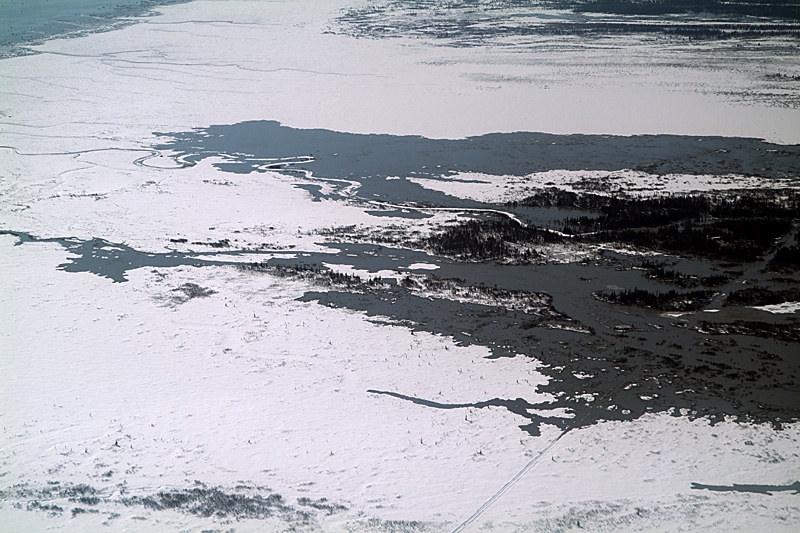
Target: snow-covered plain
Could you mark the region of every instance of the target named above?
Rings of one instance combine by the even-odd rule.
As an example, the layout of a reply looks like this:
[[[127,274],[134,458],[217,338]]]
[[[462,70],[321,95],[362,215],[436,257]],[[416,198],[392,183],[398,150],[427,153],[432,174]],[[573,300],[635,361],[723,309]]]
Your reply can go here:
[[[68,253],[57,242],[19,243],[13,235],[0,235],[0,377],[0,530],[200,531],[205,530],[452,531],[463,525],[470,531],[650,530],[793,531],[800,527],[798,491],[738,490],[735,485],[789,486],[798,480],[800,425],[756,426],[653,414],[631,422],[607,422],[564,433],[548,425],[537,438],[517,428],[527,420],[499,407],[434,409],[368,391],[395,391],[451,405],[500,398],[547,401],[535,388],[544,379],[532,358],[487,359],[487,349],[372,319],[359,313],[296,301],[312,284],[226,266],[135,269],[127,272],[127,282],[59,270]],[[541,49],[529,55],[490,47],[440,48],[422,39],[360,40],[332,30],[345,2],[195,2],[163,8],[164,14],[114,32],[46,42],[33,55],[0,61],[0,228],[41,237],[100,238],[148,252],[209,251],[207,244],[227,240],[230,248],[250,250],[256,260],[329,250],[319,232],[348,225],[374,231],[410,223],[404,218],[371,216],[355,203],[311,200],[296,178],[274,172],[232,175],[213,166],[211,158],[184,169],[166,154],[152,152],[158,133],[252,120],[278,120],[293,127],[450,137],[518,130],[560,133],[747,135],[785,143],[800,143],[800,111],[729,97],[733,85],[740,94],[753,79],[752,64],[724,74],[691,65],[691,51],[670,50],[682,63],[679,69],[643,63],[651,48],[597,48],[579,64],[576,53]],[[196,487],[196,482],[232,493],[280,494],[287,507],[312,513],[305,523],[288,511],[268,518],[205,516],[133,503],[131,498]],[[87,505],[49,488],[85,485],[96,489],[100,502]],[[610,57],[628,57],[624,72],[638,72],[619,88],[607,69]],[[447,190],[456,196],[495,198],[496,176],[484,188]],[[691,183],[658,181],[654,186],[681,191],[718,185],[700,177]],[[518,80],[549,68],[548,85]],[[430,227],[455,216],[443,211],[424,221]],[[190,299],[187,283],[210,290]],[[622,173],[623,183],[649,177]],[[519,178],[521,188],[539,181]],[[584,178],[561,172],[568,182]]]

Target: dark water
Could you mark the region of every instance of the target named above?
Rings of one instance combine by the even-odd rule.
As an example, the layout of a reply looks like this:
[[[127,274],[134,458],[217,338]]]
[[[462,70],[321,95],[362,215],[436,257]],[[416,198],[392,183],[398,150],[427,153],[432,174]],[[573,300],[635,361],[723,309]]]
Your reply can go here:
[[[721,296],[710,305],[717,313],[696,312],[677,317],[649,309],[608,304],[592,297],[596,291],[623,288],[665,292],[675,287],[645,277],[635,268],[643,259],[609,252],[594,254],[591,260],[566,264],[531,265],[463,262],[406,248],[349,242],[342,236],[338,244],[326,244],[332,253],[307,253],[296,249],[297,258],[270,258],[264,273],[313,272],[320,289],[307,292],[301,300],[358,311],[376,322],[401,323],[412,329],[452,337],[458,344],[486,346],[492,357],[532,357],[549,380],[530,394],[550,393],[554,400],[533,405],[523,398],[480,397],[464,404],[450,405],[408,395],[406,391],[373,391],[428,407],[446,409],[504,407],[528,420],[521,429],[535,435],[545,423],[568,429],[607,420],[632,420],[648,412],[669,412],[676,416],[704,417],[713,423],[727,417],[776,425],[800,418],[798,343],[769,336],[703,334],[702,321],[745,318],[763,323],[793,324],[793,318],[746,309],[721,307]],[[460,171],[519,176],[553,169],[604,170],[638,169],[653,173],[747,174],[771,178],[794,176],[800,160],[800,146],[777,146],[754,139],[657,135],[626,137],[529,133],[492,134],[453,140],[407,136],[351,134],[318,129],[295,129],[267,120],[164,134],[158,149],[177,151],[177,158],[190,165],[209,157],[222,157],[216,166],[227,173],[248,173],[268,170],[302,175],[302,184],[313,200],[351,200],[354,182],[357,198],[396,204],[385,212],[406,215],[412,223],[426,208],[505,209],[512,207],[463,200],[423,188],[403,178],[415,175],[444,180]],[[465,303],[442,297],[426,298],[398,282],[374,286],[356,281],[345,286],[332,283],[321,263],[342,264],[375,273],[387,269],[403,271],[416,262],[436,264],[433,275],[479,295],[487,289],[546,294],[553,306],[530,314],[480,299]],[[129,270],[146,267],[234,265],[233,256],[251,252],[229,248],[203,253],[145,253],[106,240],[51,239],[73,255],[57,268],[72,272],[91,272],[121,283]],[[736,267],[742,273],[718,290],[721,294],[747,283],[770,286],[772,274],[763,270],[766,260]],[[674,258],[674,266],[684,272],[708,274],[728,268],[711,260]],[[555,223],[564,213],[557,210],[518,208],[515,214],[539,224]],[[21,232],[6,232],[25,242],[33,238]],[[565,408],[574,418],[560,415]]]
[[[692,483],[692,489],[713,491],[720,492],[746,492],[770,495],[776,492],[792,492],[795,494],[800,494],[800,482],[795,482],[788,485],[767,485],[745,484],[734,484],[729,486],[711,485],[706,485],[698,483]]]
[[[554,395],[553,402],[533,404],[522,398],[477,398],[467,406],[477,408],[504,407],[528,420],[521,428],[536,436],[542,424],[552,424],[564,429],[586,426],[602,420],[632,420],[648,412],[667,412],[716,422],[727,416],[746,421],[771,422],[777,426],[800,415],[800,397],[796,394],[800,364],[796,343],[741,335],[710,336],[696,331],[696,324],[713,316],[725,321],[729,308],[713,314],[701,312],[675,317],[652,310],[610,305],[593,299],[592,293],[610,285],[666,291],[671,287],[643,277],[630,259],[611,254],[604,260],[584,264],[508,265],[430,261],[441,267],[434,274],[447,279],[457,279],[464,285],[549,293],[556,316],[540,316],[493,305],[420,297],[398,286],[384,291],[322,290],[308,293],[301,299],[362,312],[375,321],[404,324],[409,328],[452,337],[458,344],[487,346],[493,357],[532,356],[545,365],[537,369],[550,379],[536,390]],[[419,256],[407,258],[401,250],[375,248],[368,257],[354,247],[342,246],[348,253],[324,260],[329,263],[350,263],[373,272],[392,266],[392,258],[400,257],[401,264],[425,259]],[[372,391],[407,400],[425,407],[447,409],[464,407],[406,395],[403,391]],[[572,419],[549,413],[561,409],[575,414]],[[763,321],[784,319],[753,311]]]
[[[777,426],[800,415],[800,398],[796,392],[800,367],[796,343],[741,335],[712,336],[696,331],[695,326],[710,314],[700,312],[676,318],[652,310],[610,305],[593,299],[592,293],[609,285],[664,290],[670,287],[643,277],[632,259],[609,252],[594,262],[539,265],[502,265],[491,263],[464,263],[411,250],[371,244],[330,244],[331,253],[298,252],[298,258],[270,258],[269,265],[291,269],[314,265],[321,270],[319,290],[309,291],[300,300],[359,311],[377,323],[404,324],[412,330],[448,336],[459,344],[486,346],[492,357],[533,357],[543,365],[538,370],[550,379],[530,394],[551,393],[553,401],[532,404],[524,398],[487,397],[462,404],[447,404],[407,395],[405,391],[372,391],[436,409],[503,407],[524,418],[523,430],[537,436],[543,423],[567,430],[605,420],[632,420],[648,412],[669,412],[677,416],[704,417],[713,422],[728,416],[747,421],[770,422]],[[528,313],[490,303],[464,303],[441,297],[425,298],[392,281],[378,288],[359,283],[346,287],[328,283],[322,263],[350,265],[374,273],[386,269],[407,270],[414,262],[437,264],[436,277],[457,282],[461,287],[482,287],[547,294],[553,299],[551,311]],[[242,265],[232,259],[249,251],[227,250],[199,253],[143,253],[123,244],[103,240],[37,239],[25,233],[4,231],[23,244],[36,241],[57,243],[72,255],[57,268],[70,272],[89,272],[123,283],[129,270],[147,267]],[[782,320],[755,311],[761,320]],[[562,409],[574,414],[574,418],[563,418]]]
[[[416,198],[414,189],[402,179],[386,181],[381,178],[418,176],[442,178],[461,172],[522,176],[532,173],[556,170],[616,171],[626,169],[640,170],[659,175],[676,173],[697,174],[717,174],[738,173],[769,178],[795,177],[800,155],[800,146],[777,145],[750,138],[661,135],[620,136],[598,135],[559,135],[533,132],[495,133],[461,139],[432,139],[419,136],[402,136],[382,134],[354,134],[321,129],[297,129],[272,121],[252,121],[229,125],[215,125],[186,132],[157,133],[165,140],[154,148],[176,151],[182,160],[195,163],[209,157],[224,155],[226,162],[214,164],[223,171],[248,174],[272,166],[274,170],[306,170],[319,179],[360,181],[366,188],[363,195],[375,194],[412,201],[428,200],[429,190],[423,199]],[[380,183],[380,187],[370,187],[368,177]],[[286,160],[297,162],[285,165]]]
[[[358,184],[354,197],[364,201],[400,204],[407,208],[434,207],[480,209],[497,209],[498,205],[457,198],[416,184],[405,178],[420,177],[443,181],[460,172],[518,176],[553,170],[577,170],[616,171],[630,169],[661,175],[677,173],[694,174],[723,174],[738,173],[772,179],[795,178],[800,158],[800,146],[776,145],[750,138],[706,137],[663,135],[621,136],[595,135],[560,135],[526,132],[489,134],[463,139],[432,139],[419,136],[344,133],[329,130],[292,128],[273,121],[253,121],[229,125],[215,125],[186,132],[157,133],[163,140],[155,149],[176,152],[176,159],[189,166],[210,157],[220,157],[224,160],[213,164],[219,169],[233,174],[272,171],[303,175],[305,182],[296,185],[309,192],[313,200],[353,198],[352,185]],[[524,222],[544,226],[556,226],[565,218],[595,215],[591,212],[545,208],[499,206],[504,212],[512,213]],[[390,206],[386,211],[371,210],[369,214],[414,219],[428,216],[412,209],[401,211]],[[325,194],[315,181],[325,182],[333,191]]]
[[[71,256],[56,268],[68,272],[88,272],[119,283],[128,281],[127,275],[129,271],[147,267],[154,268],[164,267],[193,266],[197,267],[210,266],[237,265],[238,262],[224,260],[225,255],[232,257],[244,254],[269,254],[269,251],[244,252],[231,251],[223,255],[217,252],[200,252],[186,253],[178,252],[156,253],[142,252],[122,243],[114,243],[104,239],[96,238],[85,241],[73,238],[38,238],[28,233],[4,230],[0,230],[0,235],[11,235],[17,239],[17,245],[29,243],[53,243],[61,245]]]
[[[0,58],[26,53],[24,45],[67,34],[79,34],[118,27],[127,23],[120,20],[121,17],[131,17],[140,16],[148,13],[158,6],[185,2],[190,0],[0,0]]]

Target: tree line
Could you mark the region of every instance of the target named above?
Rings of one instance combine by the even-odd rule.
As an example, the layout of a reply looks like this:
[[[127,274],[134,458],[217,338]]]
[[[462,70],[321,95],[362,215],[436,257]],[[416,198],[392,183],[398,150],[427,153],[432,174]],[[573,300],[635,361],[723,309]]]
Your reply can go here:
[[[645,276],[650,279],[671,283],[683,288],[694,288],[698,286],[715,287],[722,285],[730,281],[730,276],[726,274],[713,274],[709,276],[696,276],[690,275],[674,270],[665,268],[663,264],[648,260],[643,260],[639,266],[645,270]]]
[[[594,211],[597,215],[565,218],[561,222],[561,232],[584,242],[620,242],[653,249],[716,257],[739,261],[752,261],[770,249],[776,239],[785,235],[791,230],[794,222],[800,218],[800,195],[796,192],[775,191],[743,192],[708,194],[679,194],[647,198],[634,198],[619,196],[608,196],[591,193],[577,193],[551,188],[516,202],[509,202],[509,206],[555,207]],[[791,264],[795,260],[792,250],[788,249],[779,253],[778,260]]]
[[[701,290],[685,292],[680,292],[673,289],[666,292],[654,292],[635,288],[621,291],[600,291],[593,294],[596,299],[609,303],[616,304],[650,308],[662,311],[695,311],[703,308],[710,302],[715,292],[708,290]]]

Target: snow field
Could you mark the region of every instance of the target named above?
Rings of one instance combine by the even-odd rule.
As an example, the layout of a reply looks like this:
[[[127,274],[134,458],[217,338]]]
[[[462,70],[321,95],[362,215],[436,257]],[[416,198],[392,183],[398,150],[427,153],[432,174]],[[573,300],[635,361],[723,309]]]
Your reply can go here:
[[[271,172],[244,174],[225,173],[213,167],[216,159],[210,158],[189,169],[166,169],[144,168],[133,163],[140,153],[106,151],[52,158],[20,158],[5,151],[11,164],[5,174],[4,201],[0,211],[5,228],[22,229],[39,237],[72,237],[84,239],[100,236],[112,242],[123,242],[140,251],[163,252],[170,249],[185,251],[207,252],[213,249],[193,242],[215,242],[227,238],[236,249],[291,251],[330,251],[321,244],[326,239],[314,232],[349,225],[376,230],[383,226],[410,224],[407,219],[371,216],[356,205],[333,201],[311,202],[309,193],[296,187],[304,179]],[[36,186],[23,187],[18,183],[17,176],[53,176]],[[428,228],[445,220],[448,213],[440,213],[426,221]],[[169,242],[181,238],[189,240],[186,244]],[[265,257],[251,256],[248,260],[263,260]],[[63,170],[53,170],[60,160]]]
[[[197,480],[212,486],[232,486],[238,483],[266,486],[291,502],[300,497],[327,498],[351,510],[325,520],[325,530],[337,530],[367,516],[391,520],[421,520],[454,525],[467,517],[560,433],[545,425],[542,437],[532,438],[516,427],[525,421],[498,408],[435,410],[394,398],[366,393],[368,389],[387,390],[444,403],[465,403],[496,397],[546,401],[533,391],[541,379],[534,360],[522,358],[489,360],[483,347],[457,347],[450,339],[372,323],[357,313],[294,301],[310,286],[230,267],[135,270],[129,283],[116,283],[88,274],[53,273],[64,253],[51,243],[12,246],[13,238],[4,236],[2,269],[4,310],[2,371],[8,385],[2,389],[3,427],[0,455],[5,488],[20,483],[39,486],[50,480],[91,485],[113,500],[122,496],[190,486]],[[669,523],[716,529],[784,520],[787,532],[797,525],[797,506],[791,493],[764,495],[690,490],[691,483],[788,485],[799,461],[796,445],[799,429],[796,424],[780,431],[725,422],[710,428],[705,421],[650,414],[633,423],[611,422],[570,432],[476,522],[476,527],[553,528],[580,520],[602,529],[661,529]],[[183,515],[125,508],[113,527],[124,527],[137,516],[171,526],[204,522]],[[189,281],[218,292],[177,304],[173,288]],[[16,523],[18,512],[6,504],[2,512],[17,525],[37,520],[27,517]],[[55,523],[97,519],[80,516]]]
[[[10,385],[4,388],[3,465],[7,482],[38,484],[52,478],[103,488],[112,499],[122,483],[129,493],[188,486],[196,479],[212,485],[234,485],[238,480],[268,486],[286,497],[318,494],[363,512],[402,515],[453,520],[477,503],[476,487],[489,489],[514,472],[508,456],[521,457],[541,445],[515,427],[524,421],[500,409],[438,411],[366,392],[369,388],[398,391],[452,404],[480,400],[502,391],[510,397],[535,398],[536,362],[522,359],[488,360],[484,348],[459,348],[448,339],[370,323],[357,314],[294,301],[286,296],[302,294],[302,285],[229,268],[141,270],[132,273],[130,283],[116,284],[89,274],[52,273],[59,252],[39,243],[10,248],[11,237],[4,237],[4,295],[10,320],[5,323],[3,373]],[[169,307],[170,288],[190,280],[218,293]],[[33,288],[32,307],[19,302],[21,284]],[[22,279],[12,274],[29,261],[36,263]]]
[[[682,194],[703,191],[723,191],[735,189],[780,188],[796,188],[800,185],[797,181],[777,180],[748,176],[682,175],[678,174],[656,175],[638,171],[624,170],[611,172],[605,171],[580,171],[555,170],[520,176],[500,176],[477,173],[459,173],[449,177],[445,180],[420,177],[405,178],[426,188],[460,198],[493,203],[503,203],[522,199],[549,187],[553,187],[574,192],[587,192],[601,194],[622,194],[638,197],[644,197],[663,194]]]
[[[385,390],[445,403],[475,402],[495,397],[539,401],[537,361],[523,358],[488,360],[485,348],[456,346],[452,339],[376,323],[357,313],[295,301],[312,285],[226,267],[130,270],[127,283],[55,269],[68,255],[58,244],[30,243],[14,247],[15,237],[0,235],[0,376],[0,490],[20,484],[39,489],[50,481],[90,484],[111,500],[195,484],[230,488],[241,482],[269,487],[292,504],[300,497],[327,498],[350,509],[319,521],[325,531],[356,529],[366,519],[431,521],[433,530],[453,530],[560,434],[550,426],[536,439],[516,428],[523,420],[499,408],[438,410],[366,391]],[[315,230],[348,225],[378,229],[400,221],[367,215],[355,204],[310,201],[295,179],[273,173],[227,174],[215,169],[211,157],[191,168],[176,168],[168,153],[151,157],[157,134],[263,118],[293,126],[455,138],[497,130],[620,134],[655,133],[747,135],[785,143],[800,142],[798,110],[735,100],[728,93],[748,91],[754,72],[695,69],[673,48],[676,67],[635,67],[654,47],[635,48],[624,71],[633,81],[620,88],[604,75],[611,57],[624,58],[616,49],[579,50],[567,57],[543,49],[527,54],[488,48],[438,48],[423,40],[354,39],[327,31],[343,2],[305,2],[203,1],[163,8],[164,15],[115,32],[49,42],[37,48],[43,54],[0,61],[0,229],[28,232],[41,237],[101,238],[145,251],[212,249],[191,243],[229,240],[237,248],[263,248],[280,254],[326,250]],[[784,485],[798,480],[797,423],[782,430],[650,415],[631,423],[606,423],[567,433],[525,476],[473,523],[470,530],[701,530],[792,531],[800,528],[797,495],[694,491],[690,483]],[[284,527],[279,522],[225,522],[139,507],[119,507],[120,517],[89,515],[52,517],[2,502],[0,524],[12,531],[101,529],[143,531],[226,529],[260,531]],[[464,198],[501,199],[532,187],[613,176],[556,171],[515,180],[490,176],[457,176],[449,182],[417,181]],[[676,176],[670,181],[635,173],[620,173],[619,186],[679,191],[742,185],[737,175],[722,184]],[[192,282],[217,293],[180,303],[175,289]],[[707,65],[726,50],[709,48]],[[448,216],[437,215],[425,223],[442,223]]]

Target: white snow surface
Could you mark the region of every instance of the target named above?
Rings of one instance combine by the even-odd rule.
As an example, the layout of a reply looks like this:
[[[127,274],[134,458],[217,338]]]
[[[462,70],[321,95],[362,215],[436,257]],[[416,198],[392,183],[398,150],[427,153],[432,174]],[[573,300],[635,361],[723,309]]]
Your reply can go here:
[[[456,197],[480,201],[502,203],[523,199],[549,187],[576,192],[591,192],[608,195],[622,194],[635,197],[644,197],[656,195],[747,189],[779,188],[783,189],[800,187],[800,179],[779,180],[739,175],[716,176],[712,175],[689,175],[677,174],[657,175],[634,170],[608,171],[580,171],[553,170],[521,176],[499,176],[473,172],[458,173],[445,180],[411,176],[407,180],[429,189],[436,190]]]
[[[408,266],[408,270],[435,270],[441,267],[434,264],[428,263],[414,263]]]
[[[775,314],[789,314],[797,312],[800,308],[800,302],[783,302],[785,303],[778,304],[759,306],[753,308],[765,311]]]
[[[695,491],[690,483],[784,485],[797,481],[799,424],[782,429],[651,414],[632,422],[608,422],[564,434],[550,425],[536,438],[516,427],[527,421],[499,408],[432,409],[367,390],[395,391],[443,403],[469,403],[495,397],[547,401],[535,388],[544,381],[534,358],[487,359],[486,348],[457,346],[453,339],[386,324],[359,313],[296,301],[312,285],[231,267],[148,268],[129,271],[127,283],[56,269],[68,254],[55,243],[15,244],[15,237],[0,234],[0,423],[0,490],[41,489],[51,482],[92,485],[112,504],[123,496],[192,487],[195,481],[232,490],[239,483],[268,487],[293,506],[299,497],[324,498],[348,508],[329,516],[319,512],[314,527],[326,531],[453,531],[535,458],[529,470],[466,529],[470,531],[687,530],[796,531],[800,526],[797,494]],[[41,54],[0,60],[0,229],[29,232],[39,237],[102,238],[148,252],[210,250],[194,243],[230,240],[231,246],[280,254],[327,250],[317,231],[348,225],[377,230],[406,220],[370,216],[353,203],[310,200],[294,179],[277,173],[229,174],[215,168],[210,158],[191,168],[177,167],[168,153],[153,153],[156,134],[264,118],[292,126],[454,138],[496,131],[532,131],[619,134],[659,133],[747,135],[785,143],[800,142],[799,110],[726,99],[726,84],[746,85],[748,73],[722,76],[686,67],[687,79],[662,85],[664,71],[642,67],[636,82],[617,89],[602,62],[620,50],[597,49],[580,70],[551,50],[515,63],[514,54],[487,48],[441,49],[424,40],[356,39],[326,31],[346,1],[195,1],[161,9],[162,15],[117,31],[48,42],[36,48]],[[0,500],[0,531],[120,531],[285,530],[280,520],[229,520],[119,505],[110,514],[50,515]],[[446,192],[470,198],[502,198],[497,177],[479,177],[488,183]],[[542,67],[560,75],[549,86],[503,81],[508,70],[527,75]],[[216,292],[182,302],[173,290],[189,282]],[[450,219],[453,213],[437,212],[429,225]],[[581,84],[569,84],[571,67],[581,73]],[[519,178],[520,187],[544,176]],[[633,61],[648,50],[630,51]]]
[[[295,301],[307,286],[231,267],[136,270],[128,283],[114,283],[93,275],[54,271],[64,254],[52,244],[13,245],[9,236],[2,243],[3,359],[3,429],[0,453],[4,487],[21,483],[37,486],[51,480],[92,485],[113,501],[124,487],[128,495],[189,486],[195,481],[231,487],[241,482],[265,485],[288,499],[325,497],[350,509],[321,522],[323,530],[342,531],[363,517],[430,522],[445,531],[465,519],[553,439],[559,431],[545,425],[542,437],[533,438],[515,427],[524,421],[498,408],[434,410],[366,391],[370,389],[394,390],[447,403],[468,402],[500,392],[503,397],[539,400],[532,390],[541,380],[534,359],[486,359],[485,349],[458,347],[448,338],[372,323],[359,314]],[[781,431],[726,422],[714,426],[664,414],[647,416],[635,422],[607,423],[568,433],[475,525],[527,530],[575,528],[578,520],[601,529],[751,529],[766,521],[787,532],[797,525],[797,497],[781,492],[773,496],[688,490],[692,482],[725,485],[741,483],[791,484],[798,460],[796,424]],[[180,530],[208,527],[212,521],[134,508],[107,522],[112,530]],[[89,527],[94,517],[49,518],[5,505],[1,512],[10,531],[25,531],[33,524],[54,523],[71,531]],[[192,281],[217,293],[170,306],[171,287]],[[258,523],[235,522],[236,530],[259,530]]]

